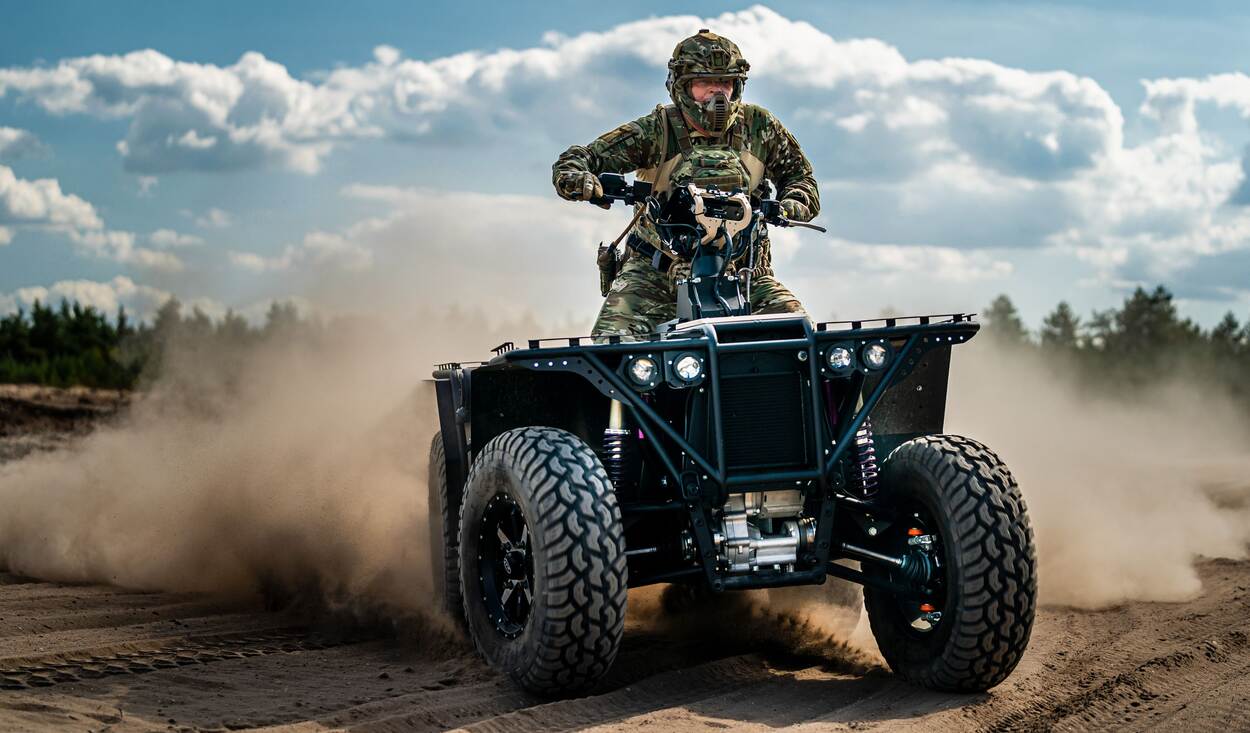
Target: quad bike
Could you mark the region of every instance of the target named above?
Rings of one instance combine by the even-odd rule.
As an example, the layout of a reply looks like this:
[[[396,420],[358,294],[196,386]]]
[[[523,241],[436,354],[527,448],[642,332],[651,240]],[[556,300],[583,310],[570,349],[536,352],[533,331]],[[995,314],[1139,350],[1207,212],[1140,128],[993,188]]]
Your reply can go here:
[[[678,282],[677,318],[649,336],[530,340],[526,349],[503,343],[488,362],[441,364],[434,373],[440,429],[431,451],[430,511],[436,583],[447,608],[462,622],[484,659],[529,691],[554,697],[584,693],[609,671],[621,642],[628,588],[660,583],[685,584],[712,597],[728,591],[823,584],[829,576],[863,585],[865,607],[880,651],[894,672],[924,687],[947,691],[983,691],[1003,681],[1018,663],[1029,640],[1036,603],[1036,564],[1032,530],[1017,482],[996,454],[976,440],[942,433],[951,347],[973,338],[980,326],[966,314],[815,323],[800,315],[751,315],[746,297],[757,226],[791,226],[776,201],[691,185],[657,197],[647,184],[604,174],[604,201],[643,205],[668,251],[691,262],[690,276]],[[741,278],[727,266],[746,256]]]

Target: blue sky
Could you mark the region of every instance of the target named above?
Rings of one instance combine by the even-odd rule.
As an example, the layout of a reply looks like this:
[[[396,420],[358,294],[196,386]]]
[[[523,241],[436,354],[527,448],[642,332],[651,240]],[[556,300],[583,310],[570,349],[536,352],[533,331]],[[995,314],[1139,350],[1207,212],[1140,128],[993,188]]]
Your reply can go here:
[[[552,321],[588,317],[598,304],[592,245],[615,234],[621,216],[555,200],[548,167],[558,153],[663,102],[663,62],[674,40],[706,24],[738,39],[754,63],[747,98],[768,106],[795,132],[815,164],[831,236],[778,236],[778,271],[817,315],[979,308],[1000,291],[1012,294],[1032,324],[1062,297],[1082,312],[1111,305],[1137,284],[1165,283],[1177,290],[1184,312],[1209,324],[1227,310],[1250,316],[1250,222],[1241,197],[1243,151],[1250,140],[1250,84],[1240,72],[1250,64],[1250,18],[1243,4],[918,2],[848,3],[628,3],[290,3],[6,2],[0,48],[0,310],[67,293],[107,307],[122,302],[143,313],[171,293],[211,311],[260,312],[271,298],[296,298],[327,310],[408,309],[452,299],[510,311],[526,307]]]

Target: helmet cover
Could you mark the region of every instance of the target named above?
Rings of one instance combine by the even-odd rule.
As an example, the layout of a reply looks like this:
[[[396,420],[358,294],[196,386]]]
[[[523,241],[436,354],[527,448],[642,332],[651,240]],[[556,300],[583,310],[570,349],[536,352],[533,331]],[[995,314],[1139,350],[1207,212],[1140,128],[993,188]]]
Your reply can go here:
[[[714,135],[721,135],[733,125],[741,113],[741,95],[750,65],[743,57],[738,46],[730,40],[702,28],[698,33],[678,43],[668,64],[669,71],[666,85],[672,99],[685,116],[701,129]],[[697,78],[716,79],[732,79],[734,92],[728,97],[716,92],[701,105],[690,94],[690,81]]]

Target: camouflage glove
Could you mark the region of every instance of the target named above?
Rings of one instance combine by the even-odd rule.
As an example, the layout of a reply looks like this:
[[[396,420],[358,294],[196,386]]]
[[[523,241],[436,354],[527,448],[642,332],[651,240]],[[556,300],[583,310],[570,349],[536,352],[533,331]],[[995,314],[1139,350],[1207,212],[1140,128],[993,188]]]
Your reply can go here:
[[[782,211],[786,218],[794,221],[807,222],[812,218],[810,210],[805,204],[793,199],[783,199],[780,203]]]
[[[603,195],[602,185],[594,174],[587,171],[567,171],[559,174],[555,181],[555,185],[558,195],[566,200],[577,201],[587,201],[593,198],[597,198]]]

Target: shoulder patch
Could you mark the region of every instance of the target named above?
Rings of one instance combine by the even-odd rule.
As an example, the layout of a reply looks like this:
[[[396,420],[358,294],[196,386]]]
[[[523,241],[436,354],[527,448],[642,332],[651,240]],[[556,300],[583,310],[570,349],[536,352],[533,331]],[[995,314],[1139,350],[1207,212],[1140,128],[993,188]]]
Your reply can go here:
[[[622,141],[630,138],[641,133],[641,128],[634,122],[630,122],[622,125],[607,133],[601,136],[597,142],[604,146],[610,146]]]

